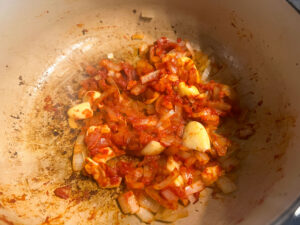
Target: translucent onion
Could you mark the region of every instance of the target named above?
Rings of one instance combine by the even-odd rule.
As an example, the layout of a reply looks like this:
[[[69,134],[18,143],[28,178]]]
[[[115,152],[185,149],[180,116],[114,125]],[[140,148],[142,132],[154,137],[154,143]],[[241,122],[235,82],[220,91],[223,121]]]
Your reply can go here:
[[[207,153],[202,152],[194,151],[194,154],[197,159],[200,163],[202,165],[204,165],[209,162],[210,159]]]
[[[237,187],[236,186],[228,177],[224,176],[220,177],[216,182],[216,183],[218,187],[223,193],[228,194],[235,191]]]
[[[193,195],[195,194],[191,194],[187,196],[188,199],[190,203],[195,203],[197,200],[195,196]]]
[[[160,119],[156,126],[156,127],[160,128],[158,127],[161,127],[164,122],[165,121],[175,114],[175,111],[174,110],[170,110],[170,111],[167,112],[169,113],[164,114]]]
[[[121,194],[118,198],[118,202],[123,213],[128,214],[133,214],[139,211],[139,206],[135,197],[135,196],[132,191],[128,191],[128,192]]]
[[[138,218],[140,218],[143,222],[147,223],[151,223],[154,219],[154,215],[148,210],[142,207],[140,207],[136,214]]]
[[[194,56],[195,54],[193,49],[190,43],[191,42],[186,42],[186,47],[191,54],[194,59]]]
[[[178,201],[178,197],[169,189],[165,189],[160,192],[161,194],[166,200],[171,201]]]
[[[153,97],[151,99],[147,99],[145,102],[145,104],[151,104],[157,100],[160,95],[158,92],[154,92]]]
[[[205,69],[203,72],[201,77],[203,81],[206,81],[208,78],[210,74],[211,68],[210,63]]]
[[[137,197],[138,202],[140,205],[141,206],[153,212],[154,213],[158,212],[158,211],[160,208],[160,206],[157,201],[154,200],[147,195],[143,193],[140,193]]]
[[[173,144],[176,140],[175,136],[169,135],[168,136],[162,137],[160,140],[161,143],[165,146],[169,146]]]
[[[151,81],[156,80],[154,79],[158,78],[160,71],[158,70],[151,72],[145,75],[140,78],[142,83],[143,84],[144,84]]]
[[[167,187],[169,185],[179,176],[179,173],[177,169],[175,169],[168,177],[161,182],[159,183],[154,184],[153,187],[154,189],[159,190],[160,190]]]
[[[73,153],[72,166],[74,171],[79,171],[83,169],[85,159],[87,155],[87,151],[86,146],[84,142],[84,136],[85,135],[81,134],[79,135],[78,135],[74,146]]]
[[[188,195],[196,193],[202,191],[205,187],[203,182],[199,180],[194,183],[185,187],[185,191],[186,195]]]
[[[155,219],[160,221],[167,222],[174,222],[179,219],[182,218],[186,217],[188,216],[188,212],[187,209],[182,206],[179,206],[177,210],[174,210],[163,208],[155,215]]]

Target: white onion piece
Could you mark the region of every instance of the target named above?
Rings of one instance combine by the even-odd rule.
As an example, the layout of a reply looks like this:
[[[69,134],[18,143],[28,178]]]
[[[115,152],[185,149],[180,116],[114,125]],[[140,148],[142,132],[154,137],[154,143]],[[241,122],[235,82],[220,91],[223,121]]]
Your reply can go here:
[[[204,165],[208,163],[210,159],[207,153],[203,152],[194,151],[194,154],[197,159],[200,163],[202,165]]]
[[[135,197],[135,196],[132,191],[128,191],[128,192],[121,194],[118,198],[118,202],[123,212],[123,213],[128,214],[133,214],[137,212],[138,212],[139,208],[140,208]]]
[[[144,84],[146,83],[154,80],[159,76],[160,70],[156,70],[156,71],[151,72],[145,75],[140,78],[141,79],[141,83]]]
[[[195,203],[197,200],[195,196],[193,195],[195,194],[191,194],[187,196],[188,199],[190,203]]]
[[[142,207],[140,207],[136,214],[138,218],[140,218],[143,222],[147,223],[151,223],[154,219],[154,215],[148,210]]]
[[[78,171],[82,170],[84,164],[85,158],[87,155],[86,151],[86,146],[84,142],[84,136],[83,134],[79,134],[77,138],[74,146],[73,153],[72,166],[74,171]]]
[[[108,59],[113,59],[114,58],[114,54],[112,53],[108,53],[107,56]]]
[[[193,49],[190,43],[191,42],[186,42],[186,47],[191,54],[193,58],[195,54]]]
[[[159,190],[160,190],[166,187],[174,181],[179,175],[179,173],[177,169],[175,169],[168,177],[159,183],[154,184],[153,187],[154,189]]]
[[[156,118],[152,117],[153,118],[149,117],[147,118],[146,118],[138,120],[135,122],[134,123],[135,126],[156,126],[158,122]]]
[[[139,194],[137,198],[140,205],[141,206],[153,212],[154,213],[159,212],[157,211],[161,208],[160,207],[159,203],[151,198],[145,194],[141,193],[142,194]]]
[[[168,146],[172,145],[172,142],[173,144],[176,140],[176,138],[174,136],[170,135],[163,137],[160,139],[160,141],[164,146]]]
[[[85,161],[82,154],[73,154],[72,165],[73,171],[81,171],[83,168],[84,161]]]
[[[160,128],[158,127],[162,127],[161,126],[165,120],[169,119],[169,118],[175,114],[175,111],[174,110],[170,110],[170,111],[162,116],[156,126],[156,127]]]
[[[173,156],[169,156],[167,160],[167,166],[166,164],[167,170],[171,172],[175,169],[179,170],[180,168],[180,164],[176,161],[174,160]]]
[[[174,222],[179,219],[182,218],[186,217],[188,216],[188,212],[187,209],[180,205],[179,206],[177,210],[175,210],[163,208],[155,215],[155,219],[160,221],[167,222]]]
[[[173,182],[175,186],[180,187],[184,185],[184,181],[182,176],[180,175],[173,181],[175,182]]]
[[[186,195],[188,195],[196,193],[202,191],[205,187],[203,182],[199,180],[194,183],[185,187],[185,191]]]
[[[208,79],[211,69],[210,63],[205,69],[203,72],[201,77],[203,81],[206,81]]]
[[[223,193],[228,194],[235,191],[237,187],[236,186],[228,177],[224,176],[220,177],[216,182],[216,183],[218,187]]]
[[[221,161],[222,168],[226,170],[228,172],[234,169],[239,166],[239,160],[235,157],[231,157],[227,159],[225,159],[222,163]]]
[[[169,189],[164,189],[166,190],[162,190],[161,193],[161,194],[166,200],[171,201],[178,201],[178,197]]]

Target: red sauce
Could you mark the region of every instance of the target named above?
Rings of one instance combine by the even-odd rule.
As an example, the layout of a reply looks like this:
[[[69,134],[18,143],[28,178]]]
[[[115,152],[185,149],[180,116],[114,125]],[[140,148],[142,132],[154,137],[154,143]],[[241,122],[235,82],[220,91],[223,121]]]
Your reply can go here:
[[[185,125],[190,121],[199,121],[204,125],[210,137],[215,154],[208,153],[209,160],[214,163],[218,157],[226,155],[227,149],[231,144],[228,139],[215,132],[219,125],[222,118],[232,115],[232,107],[235,103],[229,92],[229,87],[212,81],[208,82],[199,82],[202,71],[198,72],[192,59],[192,53],[186,48],[186,43],[179,39],[175,42],[163,37],[150,46],[148,54],[141,56],[135,67],[126,62],[117,62],[107,59],[101,60],[98,66],[86,66],[86,72],[90,77],[82,82],[79,96],[83,96],[87,91],[101,91],[101,97],[94,101],[90,101],[94,114],[87,110],[83,112],[87,118],[82,129],[85,134],[90,126],[108,126],[111,131],[107,133],[98,128],[87,134],[84,140],[88,150],[88,154],[91,159],[86,166],[86,171],[94,177],[100,186],[105,188],[119,186],[122,179],[127,189],[135,191],[139,189],[143,190],[151,197],[167,208],[176,209],[178,202],[171,202],[161,196],[161,190],[168,189],[165,196],[176,196],[183,202],[188,201],[185,192],[185,187],[203,178],[202,174],[208,179],[215,181],[222,173],[221,168],[217,171],[216,175],[207,173],[205,165],[201,164],[194,155],[193,151],[184,147],[182,141]],[[122,160],[110,166],[97,159],[103,160],[111,153],[104,147],[110,147],[115,155],[127,154],[136,157],[136,161]],[[151,141],[159,142],[166,149],[161,154],[157,155],[142,156],[141,150]],[[178,82],[185,82],[187,86],[197,88],[201,95],[193,96],[181,96],[178,90]],[[174,185],[174,179],[169,179],[170,183],[163,184],[163,180],[167,180],[171,173],[183,177],[183,185]],[[179,166],[178,171],[167,171],[167,160],[171,155]],[[59,188],[54,192],[58,196],[65,199],[69,197],[66,188]],[[153,187],[160,187],[159,183],[164,187],[156,191]],[[194,194],[195,198],[199,199],[199,192]],[[132,195],[132,191],[127,194]]]

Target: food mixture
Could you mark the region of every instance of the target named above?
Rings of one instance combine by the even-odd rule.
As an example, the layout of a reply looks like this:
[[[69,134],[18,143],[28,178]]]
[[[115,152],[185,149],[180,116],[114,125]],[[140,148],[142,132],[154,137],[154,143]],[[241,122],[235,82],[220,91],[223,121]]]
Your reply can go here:
[[[207,187],[217,188],[224,193],[230,193],[236,190],[236,186],[226,174],[233,162],[224,163],[220,159],[224,158],[229,150],[232,142],[218,132],[218,128],[224,118],[233,116],[238,109],[236,96],[229,86],[208,79],[214,68],[214,62],[206,55],[200,51],[193,50],[190,43],[179,39],[175,42],[163,37],[151,45],[142,44],[139,49],[139,61],[134,65],[113,60],[113,56],[109,54],[107,59],[102,59],[97,66],[86,66],[86,72],[89,76],[86,80],[82,81],[78,96],[83,101],[69,109],[68,113],[70,127],[82,129],[75,143],[72,166],[74,171],[81,171],[95,180],[101,188],[113,188],[122,187],[122,191],[117,200],[122,212],[126,214],[135,214],[144,222],[148,223],[154,220],[159,220],[170,222],[187,215],[185,211],[178,211],[173,217],[168,214],[198,201],[200,193]]]

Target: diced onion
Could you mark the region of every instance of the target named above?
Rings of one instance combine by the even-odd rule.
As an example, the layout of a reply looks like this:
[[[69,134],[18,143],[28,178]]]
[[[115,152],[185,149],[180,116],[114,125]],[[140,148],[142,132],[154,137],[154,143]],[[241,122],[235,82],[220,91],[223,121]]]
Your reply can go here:
[[[112,53],[108,53],[107,56],[108,59],[113,59],[114,58],[114,54]]]
[[[153,188],[157,190],[160,190],[166,187],[174,181],[179,175],[179,173],[177,169],[175,169],[168,177],[159,183],[153,185]]]
[[[167,200],[170,201],[178,201],[178,197],[169,189],[165,189],[161,191],[161,195]]]
[[[179,170],[180,168],[180,164],[174,160],[173,156],[169,156],[167,160],[167,170],[171,172],[175,169]]]
[[[80,153],[78,154],[73,154],[72,165],[74,171],[79,171],[83,169],[83,165],[85,160],[84,159],[83,155]]]
[[[195,196],[193,195],[195,194],[191,194],[187,196],[188,199],[190,203],[195,203],[197,200]]]
[[[193,58],[195,54],[193,49],[190,43],[191,42],[186,42],[186,47],[191,54]]]
[[[174,136],[170,135],[163,137],[160,139],[160,141],[164,146],[168,146],[172,145],[172,142],[173,144],[176,140],[176,138]]]
[[[195,151],[194,154],[197,159],[200,163],[202,165],[204,165],[209,162],[210,159],[207,153]]]
[[[123,212],[123,213],[128,214],[133,214],[139,211],[139,206],[135,197],[132,191],[128,191],[128,192],[121,194],[118,198],[118,202]]]
[[[160,71],[158,70],[151,72],[145,75],[140,78],[142,83],[143,84],[144,84],[151,81],[156,80],[154,79],[158,78]]]
[[[84,136],[83,134],[79,134],[77,138],[74,146],[73,153],[72,166],[74,171],[79,171],[83,169],[85,158],[87,155],[86,150],[87,152],[86,146],[84,143]]]
[[[220,177],[216,182],[216,183],[218,187],[223,193],[227,194],[235,191],[236,190],[236,186],[228,177],[224,176]]]
[[[175,182],[173,182],[175,186],[180,187],[184,185],[184,181],[182,176],[180,175],[173,181]]]
[[[203,81],[206,81],[208,79],[211,69],[210,63],[205,69],[203,72],[201,77]]]
[[[194,194],[194,193],[202,191],[205,187],[203,182],[199,180],[194,183],[185,187],[185,191],[186,195]]]
[[[156,127],[160,128],[164,122],[165,121],[169,119],[169,118],[175,114],[175,111],[174,110],[170,110],[170,111],[167,112],[169,113],[164,114],[160,119],[156,126]]]
[[[239,160],[235,157],[231,157],[225,160],[221,163],[222,167],[223,168],[228,172],[236,168],[236,166],[237,168],[239,164]]]
[[[148,210],[142,207],[140,207],[136,214],[138,217],[139,218],[144,222],[147,223],[151,223],[154,219],[154,215]]]
[[[138,202],[140,205],[141,206],[153,212],[154,213],[158,212],[158,211],[160,208],[160,206],[157,201],[154,200],[147,195],[143,193],[141,193],[137,196]]]
[[[209,166],[205,168],[201,174],[201,176],[203,181],[206,185],[210,185],[215,182],[218,178],[218,177],[222,175],[223,172],[220,166],[218,165],[214,165],[216,166]]]
[[[160,221],[167,222],[174,222],[179,219],[182,218],[186,217],[188,216],[188,212],[187,209],[182,206],[179,206],[177,210],[175,210],[163,208],[155,215],[155,219]]]
[[[147,99],[145,102],[145,104],[151,104],[157,100],[160,95],[158,92],[154,92],[153,97],[151,99]]]

